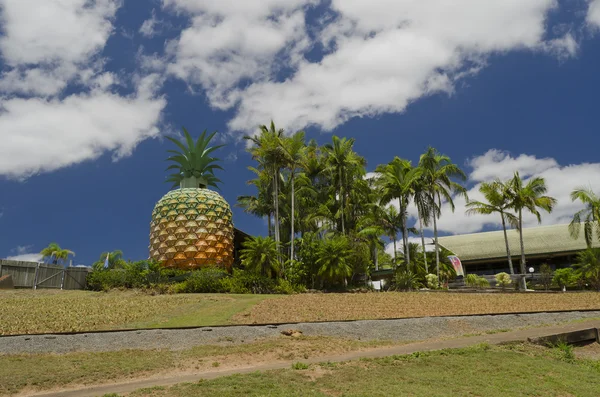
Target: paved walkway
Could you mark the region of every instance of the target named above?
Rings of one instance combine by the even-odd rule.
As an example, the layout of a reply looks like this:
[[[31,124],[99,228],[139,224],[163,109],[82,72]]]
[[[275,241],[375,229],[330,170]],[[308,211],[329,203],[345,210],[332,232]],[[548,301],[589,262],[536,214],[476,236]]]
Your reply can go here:
[[[66,389],[59,392],[28,394],[32,396],[57,397],[88,397],[112,393],[128,393],[138,389],[159,386],[167,386],[187,382],[196,382],[202,379],[212,379],[224,376],[262,371],[291,368],[292,363],[300,361],[309,364],[324,362],[340,362],[364,358],[375,358],[393,355],[403,355],[421,351],[428,351],[455,348],[462,348],[482,343],[497,344],[518,341],[525,341],[529,338],[539,337],[593,328],[600,328],[600,320],[591,320],[565,325],[527,329],[494,334],[435,341],[426,341],[393,347],[379,348],[366,351],[350,352],[341,355],[323,356],[305,360],[283,361],[228,370],[219,370],[200,372],[188,375],[165,377],[150,377],[146,379],[126,382],[115,382],[115,383],[76,389]]]

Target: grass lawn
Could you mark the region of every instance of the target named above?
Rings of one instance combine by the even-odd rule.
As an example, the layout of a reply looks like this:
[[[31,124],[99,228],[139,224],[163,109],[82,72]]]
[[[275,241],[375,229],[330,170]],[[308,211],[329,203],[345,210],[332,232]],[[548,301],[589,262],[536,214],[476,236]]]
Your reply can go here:
[[[569,293],[565,294],[437,293],[418,292],[410,293],[326,294],[272,295],[186,294],[153,296],[136,291],[91,292],[87,291],[16,290],[12,291],[0,291],[0,335],[70,331],[85,331],[126,328],[218,325],[227,324],[278,323],[292,322],[398,318],[404,317],[494,313],[501,312],[600,309],[600,293]]]
[[[301,322],[364,319],[376,319],[431,316],[496,313],[588,309],[600,309],[600,293],[595,292],[579,293],[536,294],[471,293],[416,292],[408,293],[389,292],[385,293],[351,294],[302,294],[287,296],[280,299],[261,302],[247,310],[234,316],[233,320],[238,323]]]
[[[152,296],[144,293],[131,291],[94,292],[88,291],[24,290],[0,291],[0,335],[49,332],[84,331],[125,328],[183,326],[194,326],[228,324],[233,315],[274,296],[264,295],[187,294]]]
[[[213,396],[398,396],[592,396],[597,397],[600,389],[600,361],[572,359],[560,350],[526,345],[517,345],[490,347],[485,345],[472,348],[425,353],[337,364],[297,365],[292,369],[232,376],[190,384],[182,384],[167,388],[158,387],[136,391],[130,396],[173,396],[180,397]]]
[[[60,387],[91,384],[149,376],[158,373],[165,374],[214,369],[214,367],[228,368],[249,363],[273,362],[279,360],[299,360],[331,354],[337,354],[381,346],[392,345],[392,342],[368,342],[322,337],[287,338],[283,336],[247,344],[233,345],[225,341],[219,345],[211,345],[197,346],[191,349],[178,351],[162,350],[128,350],[112,352],[91,353],[41,354],[0,355],[0,395],[7,395],[19,392],[43,390]]]

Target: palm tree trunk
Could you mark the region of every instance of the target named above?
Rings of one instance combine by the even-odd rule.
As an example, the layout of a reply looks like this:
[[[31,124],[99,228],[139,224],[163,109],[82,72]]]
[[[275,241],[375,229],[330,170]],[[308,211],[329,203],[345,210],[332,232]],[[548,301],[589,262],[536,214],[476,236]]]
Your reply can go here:
[[[339,171],[340,187],[340,202],[341,222],[342,234],[345,234],[344,211],[344,188],[343,190],[344,184],[342,178],[342,174],[341,167]]]
[[[399,199],[399,203],[401,212],[403,232],[404,255],[406,262],[407,269],[409,268],[410,264],[410,254],[408,246],[408,231],[407,226],[406,211],[403,207],[400,198]]]
[[[509,244],[505,222],[505,218],[503,213],[501,213],[502,220],[502,224],[504,235],[506,247],[508,262],[511,276],[512,275],[514,275],[514,270],[512,262],[511,254]]]
[[[420,233],[422,242],[423,256],[425,266],[426,274],[429,274],[428,270],[428,266],[426,254],[426,250],[424,236],[422,219],[420,213],[418,209],[418,213],[420,228]]]
[[[294,174],[292,171],[291,176],[291,241],[290,260],[294,260],[294,240],[295,232],[294,228],[295,216],[295,197]]]
[[[273,236],[272,227],[273,229],[272,220],[272,215],[270,211],[268,214],[268,235],[269,237],[273,237]]]
[[[392,241],[393,239],[394,255],[394,270],[397,266],[397,236],[393,236]]]
[[[280,234],[279,207],[279,184],[278,182],[279,170],[275,168],[274,177],[274,192],[275,214],[275,237],[276,245],[278,253],[278,258],[281,262]],[[282,263],[282,273],[285,269]]]
[[[521,257],[521,261],[520,266],[521,274],[520,285],[522,290],[525,291],[526,289],[526,282],[525,277],[526,271],[525,266],[526,264],[524,247],[522,221],[522,209],[519,209],[519,233],[520,237]]]
[[[440,275],[439,264],[440,261],[439,256],[438,236],[437,227],[437,214],[433,214],[434,235],[435,250],[436,266],[436,274],[439,280]]]
[[[374,246],[374,258],[375,270],[377,271],[379,270],[378,261],[378,252],[377,243],[375,243]]]

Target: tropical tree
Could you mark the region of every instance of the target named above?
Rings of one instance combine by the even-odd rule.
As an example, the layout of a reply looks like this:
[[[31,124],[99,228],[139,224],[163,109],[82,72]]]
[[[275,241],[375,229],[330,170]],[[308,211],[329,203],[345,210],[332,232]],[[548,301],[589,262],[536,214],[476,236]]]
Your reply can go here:
[[[254,215],[261,218],[267,217],[268,221],[268,235],[272,237],[273,233],[272,216],[274,212],[274,205],[272,199],[272,180],[268,173],[264,170],[259,170],[253,167],[248,167],[249,170],[255,173],[257,177],[247,182],[250,185],[255,186],[258,192],[256,196],[248,195],[242,196],[238,196],[236,206],[243,208],[244,212]]]
[[[249,150],[253,158],[258,161],[259,167],[267,171],[272,179],[273,206],[275,213],[274,230],[275,240],[279,253],[281,240],[280,236],[279,195],[280,191],[279,186],[281,176],[280,172],[285,163],[285,153],[281,144],[281,139],[284,133],[284,129],[277,129],[273,121],[271,121],[270,126],[263,125],[259,127],[259,133],[254,136],[246,136],[243,138],[250,141],[254,144]]]
[[[279,255],[276,243],[271,237],[264,237],[259,236],[246,240],[240,253],[241,264],[248,270],[258,273],[264,276],[274,277],[280,272],[280,262],[277,255]]]
[[[395,157],[389,164],[378,166],[376,170],[379,175],[377,182],[380,186],[381,190],[381,201],[386,204],[395,199],[398,199],[398,204],[401,223],[403,231],[403,239],[404,253],[406,257],[407,263],[410,263],[410,255],[407,249],[408,245],[408,241],[407,210],[411,199],[414,195],[417,184],[423,172],[421,168],[417,167],[413,167],[410,161]]]
[[[417,211],[419,223],[419,232],[421,239],[423,260],[426,273],[429,273],[426,251],[424,232],[423,226],[429,226],[429,222],[434,213],[436,213],[436,208],[435,203],[430,198],[429,185],[424,173],[415,184],[414,201]]]
[[[514,271],[507,233],[506,223],[515,228],[518,227],[518,218],[513,214],[508,211],[510,202],[507,192],[507,186],[499,180],[491,182],[485,182],[480,185],[479,191],[484,197],[485,201],[469,200],[466,205],[467,208],[466,215],[488,215],[496,213],[500,215],[504,236],[506,251],[510,274],[514,274]]]
[[[123,258],[123,252],[120,250],[116,250],[111,252],[103,252],[100,256],[98,260],[93,265],[93,269],[98,270],[104,268],[106,260],[108,256],[108,269],[120,269],[125,268],[126,262]]]
[[[60,249],[56,251],[55,251],[53,255],[55,259],[56,260],[52,263],[56,263],[62,262],[66,267],[69,256],[75,256],[75,252],[72,251],[67,249]]]
[[[338,202],[339,212],[339,217],[341,220],[341,229],[342,235],[346,233],[345,226],[346,216],[345,212],[346,200],[348,195],[351,178],[352,175],[358,173],[362,177],[364,173],[365,160],[353,151],[354,139],[340,138],[334,135],[331,144],[327,144],[323,147],[325,156],[326,170],[332,177],[332,186],[335,190],[333,195]]]
[[[578,272],[582,278],[589,282],[592,287],[599,291],[600,291],[600,248],[589,248],[578,253],[575,266],[574,267]]]
[[[166,182],[173,182],[173,187],[192,188],[205,188],[211,186],[217,188],[217,183],[221,182],[214,174],[215,169],[222,169],[222,167],[216,163],[219,159],[210,156],[210,153],[224,146],[220,145],[212,147],[207,146],[216,133],[215,131],[207,137],[205,129],[195,142],[184,126],[183,131],[186,144],[172,137],[166,137],[172,142],[177,145],[180,150],[167,150],[173,155],[166,160],[174,163],[167,168],[167,170],[174,169],[178,171],[169,176]]]
[[[526,274],[526,264],[522,222],[523,216],[523,211],[528,211],[536,216],[539,223],[541,223],[541,215],[537,208],[542,209],[549,213],[552,211],[556,203],[556,199],[549,196],[544,195],[547,191],[547,189],[544,178],[538,177],[532,178],[525,184],[517,171],[507,185],[507,194],[509,198],[509,203],[508,207],[512,209],[517,213],[518,221],[518,228],[520,241],[521,253],[520,271],[522,276],[520,284],[522,290],[526,290],[526,283],[524,275]]]
[[[350,257],[352,256],[352,250],[348,238],[345,236],[341,235],[327,238],[323,240],[318,250],[318,258],[316,262],[319,266],[318,274],[332,282],[339,281],[343,281],[344,285],[347,285],[347,278],[352,275],[352,268],[349,264]]]
[[[397,245],[396,241],[398,232],[402,230],[402,222],[400,218],[400,214],[394,205],[387,205],[379,214],[380,220],[385,234],[390,240],[393,244],[394,255],[393,256],[393,263],[395,267],[397,264]]]
[[[40,252],[45,263],[49,263],[53,260],[54,256],[55,253],[61,250],[61,247],[56,243],[50,243],[49,245]]]
[[[304,131],[299,131],[290,137],[285,138],[281,140],[285,155],[284,160],[285,167],[290,171],[291,191],[291,205],[290,212],[291,216],[290,225],[291,229],[290,246],[290,259],[294,260],[295,219],[295,214],[296,210],[295,201],[295,177],[298,170],[301,166],[303,162],[306,148],[305,141],[305,135]]]
[[[436,271],[439,279],[440,261],[437,224],[437,220],[441,215],[442,200],[446,201],[454,213],[455,207],[452,194],[460,194],[467,198],[466,189],[458,183],[453,181],[452,178],[456,178],[463,181],[466,180],[466,174],[455,164],[453,164],[448,156],[440,154],[436,149],[429,147],[425,153],[420,156],[419,166],[423,171],[423,177],[425,180],[426,188],[429,192],[431,203],[430,207],[433,211],[432,217],[434,229]]]
[[[578,187],[571,192],[571,198],[573,202],[578,200],[586,207],[574,214],[573,219],[569,225],[569,230],[572,237],[576,239],[579,237],[582,220],[584,224],[584,236],[588,248],[592,246],[594,235],[600,240],[600,198],[593,192],[591,188]]]

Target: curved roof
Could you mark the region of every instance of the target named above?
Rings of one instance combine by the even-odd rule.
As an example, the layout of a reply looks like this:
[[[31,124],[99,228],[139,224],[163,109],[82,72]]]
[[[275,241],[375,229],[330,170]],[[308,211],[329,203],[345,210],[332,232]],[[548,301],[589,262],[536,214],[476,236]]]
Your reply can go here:
[[[470,261],[501,258],[506,257],[506,249],[503,232],[499,231],[439,237],[439,244],[452,252],[464,261]],[[556,254],[581,251],[587,248],[583,234],[583,226],[578,239],[574,239],[569,235],[568,224],[555,225],[527,228],[523,228],[523,236],[526,255]],[[520,256],[519,234],[516,229],[507,230],[511,256]]]

